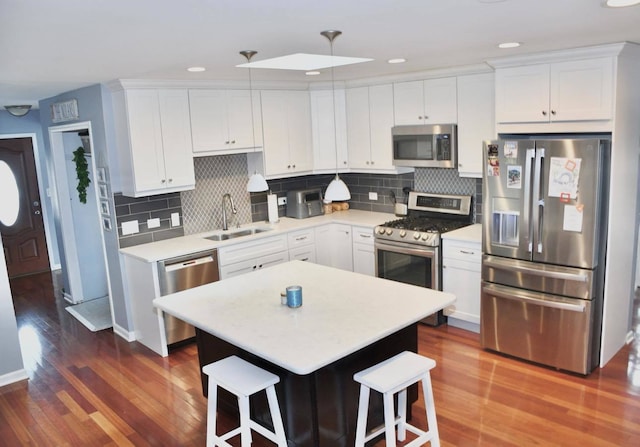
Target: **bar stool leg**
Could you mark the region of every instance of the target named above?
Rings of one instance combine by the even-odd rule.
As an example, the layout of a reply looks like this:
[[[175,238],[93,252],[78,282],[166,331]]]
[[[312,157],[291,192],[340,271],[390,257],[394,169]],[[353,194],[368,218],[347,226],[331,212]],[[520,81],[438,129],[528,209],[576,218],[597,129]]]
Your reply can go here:
[[[248,396],[239,396],[238,399],[240,413],[241,435],[241,446],[250,446],[252,441],[251,426],[250,421],[249,398]]]
[[[389,392],[383,394],[384,408],[385,430],[385,435],[386,447],[396,447],[395,424],[395,415],[393,399],[393,393]]]
[[[406,437],[406,411],[407,393],[406,388],[398,393],[398,413],[399,417],[397,433],[397,439],[400,441],[404,441]]]
[[[274,386],[269,386],[266,391],[268,402],[270,410],[278,447],[287,447],[286,437],[283,424],[277,397]]]
[[[432,436],[431,437],[431,447],[440,447],[439,432],[436,418],[435,403],[433,395],[430,374],[428,371],[422,380],[423,393],[424,397],[427,421],[428,421],[428,430]]]
[[[370,391],[369,387],[361,384],[360,391],[358,411],[355,443],[355,447],[364,447],[367,422],[368,410]]]
[[[217,384],[210,377],[208,382],[208,386],[209,392],[208,391],[207,416],[207,435],[206,440],[207,447],[215,447],[217,439],[216,430],[217,408]]]

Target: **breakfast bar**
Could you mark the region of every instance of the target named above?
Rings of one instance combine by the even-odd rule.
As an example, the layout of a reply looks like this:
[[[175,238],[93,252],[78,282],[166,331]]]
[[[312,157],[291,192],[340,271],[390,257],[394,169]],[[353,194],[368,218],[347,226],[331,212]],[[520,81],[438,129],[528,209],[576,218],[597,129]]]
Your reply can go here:
[[[405,350],[417,352],[417,323],[423,318],[453,303],[456,298],[450,294],[301,261],[291,261],[265,269],[154,299],[155,307],[195,326],[201,365],[235,354],[280,376],[281,382],[276,386],[289,446],[353,446],[359,389],[353,379],[354,373]],[[290,285],[302,286],[302,307],[291,308],[281,303],[281,293]],[[256,399],[252,403],[253,416],[263,424],[271,425],[265,404]],[[371,426],[382,422],[381,401],[371,398]],[[234,399],[220,392],[220,407],[233,409]],[[414,392],[409,402],[415,401],[418,395]],[[202,382],[206,394],[206,380]]]

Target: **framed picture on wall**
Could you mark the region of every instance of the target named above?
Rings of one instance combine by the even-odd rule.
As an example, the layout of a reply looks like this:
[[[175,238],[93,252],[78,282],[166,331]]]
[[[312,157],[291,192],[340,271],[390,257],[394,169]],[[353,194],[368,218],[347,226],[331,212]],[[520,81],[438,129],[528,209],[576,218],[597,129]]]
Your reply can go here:
[[[104,230],[108,231],[112,231],[112,227],[110,218],[106,217],[105,216],[102,220],[102,225]]]
[[[111,215],[110,214],[109,204],[107,200],[102,199],[101,201],[100,199],[100,210],[102,215],[107,217]]]
[[[97,168],[96,173],[97,181],[102,183],[106,183],[106,172],[105,168],[101,167],[103,168]]]
[[[108,189],[106,184],[98,184],[99,191],[99,195],[101,199],[103,199],[107,200],[108,198]]]

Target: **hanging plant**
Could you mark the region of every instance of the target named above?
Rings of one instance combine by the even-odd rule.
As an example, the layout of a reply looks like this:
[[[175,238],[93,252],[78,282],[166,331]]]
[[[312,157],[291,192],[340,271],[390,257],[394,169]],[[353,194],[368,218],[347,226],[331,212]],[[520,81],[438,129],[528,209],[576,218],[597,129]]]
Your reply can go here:
[[[89,177],[88,164],[84,155],[85,152],[83,147],[78,147],[78,149],[73,152],[73,161],[75,161],[77,178],[78,182],[77,189],[80,202],[86,204],[86,199],[87,195],[86,190],[90,183],[91,182]]]

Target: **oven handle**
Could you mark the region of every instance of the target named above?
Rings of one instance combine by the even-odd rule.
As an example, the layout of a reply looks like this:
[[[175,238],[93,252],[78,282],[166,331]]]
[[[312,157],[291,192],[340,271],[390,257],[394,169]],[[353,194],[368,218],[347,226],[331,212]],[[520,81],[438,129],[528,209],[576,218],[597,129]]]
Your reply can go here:
[[[483,284],[482,289],[484,293],[506,299],[528,303],[539,306],[577,312],[585,312],[586,306],[582,300],[574,300],[581,302],[578,304],[574,304],[547,298],[543,299],[535,297],[537,295],[542,296],[542,294],[536,294],[536,295],[515,289],[492,284]]]
[[[377,242],[376,241],[375,246],[375,250],[382,250],[401,254],[405,254],[412,255],[420,257],[435,257],[437,247],[423,247],[418,249],[405,246],[394,245]]]

